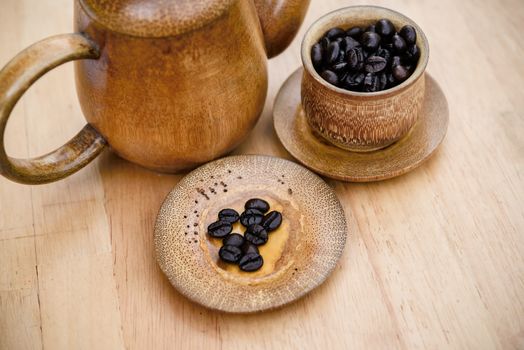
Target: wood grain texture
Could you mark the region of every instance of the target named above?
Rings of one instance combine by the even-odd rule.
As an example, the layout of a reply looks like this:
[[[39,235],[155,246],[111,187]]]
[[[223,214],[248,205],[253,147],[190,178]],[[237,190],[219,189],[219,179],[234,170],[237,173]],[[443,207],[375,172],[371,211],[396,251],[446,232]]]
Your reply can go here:
[[[200,167],[186,176],[170,193],[161,208],[155,226],[155,250],[159,265],[170,281],[183,295],[211,309],[234,313],[250,313],[277,308],[301,298],[322,283],[335,268],[345,246],[347,231],[345,214],[333,190],[319,177],[298,164],[276,157],[246,155],[223,158]],[[225,208],[232,208],[241,213],[247,200],[253,198],[262,198],[270,204],[271,210],[282,212],[283,220],[281,227],[271,233],[267,243],[258,247],[265,264],[256,272],[243,272],[237,266],[222,262],[217,255],[223,240],[211,238],[207,233],[207,227],[218,219],[218,212]],[[245,228],[236,223],[232,231],[244,234]]]
[[[425,93],[424,73],[429,59],[429,46],[425,34],[415,21],[395,11],[375,6],[353,6],[336,11],[322,17],[310,27],[305,36],[302,45],[301,55],[304,68],[301,92],[302,105],[308,122],[312,129],[331,143],[344,149],[361,152],[372,151],[387,147],[407,134],[416,122],[421,111]],[[382,18],[389,18],[398,31],[405,25],[412,25],[417,33],[417,45],[420,50],[420,58],[414,71],[408,79],[399,85],[387,90],[375,92],[355,92],[346,90],[327,83],[317,72],[313,66],[311,58],[311,49],[329,29],[336,27],[348,29],[354,26],[366,27]]]
[[[301,67],[291,75],[282,86],[275,100],[273,109],[274,127],[280,141],[293,157],[312,170],[320,174],[337,180],[357,182],[365,182],[389,179],[406,173],[414,169],[430,158],[434,154],[446,135],[449,121],[449,111],[446,98],[438,84],[429,74],[425,80],[426,86],[422,89],[425,93],[424,103],[416,123],[403,138],[386,148],[370,152],[349,152],[328,142],[317,132],[311,128],[307,120],[304,109],[301,105],[300,93],[303,71]]]
[[[432,48],[428,71],[445,91],[450,111],[450,125],[445,141],[431,160],[409,174],[379,183],[353,184],[330,181],[347,214],[349,234],[346,250],[330,278],[308,296],[279,310],[244,316],[228,315],[209,311],[193,303],[175,291],[155,261],[153,239],[154,221],[163,200],[182,175],[160,175],[143,169],[106,152],[84,170],[60,182],[38,187],[21,186],[0,178],[0,349],[139,349],[319,349],[520,349],[524,348],[524,217],[522,207],[524,199],[524,65],[524,43],[518,35],[524,31],[524,8],[521,0],[364,1],[360,2],[391,7],[416,20],[428,36]],[[28,91],[16,106],[7,128],[6,146],[9,155],[24,158],[47,153],[71,138],[85,123],[76,98],[72,65],[66,65],[45,76]],[[0,65],[4,66],[13,55],[41,38],[72,31],[72,2],[68,0],[4,0],[0,2]],[[286,78],[300,65],[300,38],[307,27],[322,14],[357,2],[334,0],[313,0],[301,32],[287,51],[269,63],[269,91],[263,114],[255,129],[235,152],[270,154],[292,159],[279,143],[272,126],[272,104],[278,90]]]

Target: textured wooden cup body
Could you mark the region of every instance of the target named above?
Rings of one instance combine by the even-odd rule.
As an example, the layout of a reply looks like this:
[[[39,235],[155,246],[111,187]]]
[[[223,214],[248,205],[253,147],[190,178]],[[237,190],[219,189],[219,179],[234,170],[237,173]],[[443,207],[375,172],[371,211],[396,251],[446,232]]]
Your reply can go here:
[[[301,92],[302,103],[309,126],[328,141],[334,145],[347,150],[362,152],[377,150],[386,147],[403,137],[414,125],[422,108],[425,91],[424,73],[429,57],[429,49],[426,37],[417,24],[408,18],[392,10],[371,6],[356,6],[338,10],[323,17],[313,24],[306,34],[302,44],[302,57],[304,68]],[[329,84],[316,72],[312,64],[310,54],[311,48],[329,28],[338,26],[346,29],[353,26],[366,26],[382,18],[389,18],[398,30],[406,24],[412,25],[417,30],[417,41],[421,54],[417,67],[411,76],[403,83],[391,89],[372,93],[363,93],[348,91]]]

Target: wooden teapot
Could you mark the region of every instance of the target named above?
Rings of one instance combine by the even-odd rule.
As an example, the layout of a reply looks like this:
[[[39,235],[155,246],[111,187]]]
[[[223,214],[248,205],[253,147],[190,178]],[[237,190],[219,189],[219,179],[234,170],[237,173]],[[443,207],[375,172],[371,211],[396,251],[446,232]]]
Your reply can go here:
[[[175,172],[191,168],[229,152],[243,140],[255,124],[262,111],[267,92],[267,58],[277,55],[287,47],[297,32],[309,4],[309,0],[75,0],[75,33],[55,36],[36,43],[20,53],[0,71],[0,173],[11,180],[28,184],[52,182],[74,173],[92,160],[108,145],[121,157],[150,169],[167,172]],[[41,76],[58,65],[75,59],[76,86],[81,107],[88,123],[70,142],[53,152],[34,159],[14,159],[6,154],[3,140],[6,124],[13,107],[26,90]]]

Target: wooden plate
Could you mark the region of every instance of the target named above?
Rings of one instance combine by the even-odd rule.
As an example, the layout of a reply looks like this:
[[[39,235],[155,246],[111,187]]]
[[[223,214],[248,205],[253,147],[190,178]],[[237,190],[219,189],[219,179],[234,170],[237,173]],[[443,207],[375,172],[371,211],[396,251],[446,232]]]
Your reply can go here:
[[[298,68],[287,80],[280,89],[274,104],[274,127],[281,142],[290,153],[303,164],[314,171],[325,176],[339,180],[357,182],[365,182],[388,179],[404,174],[417,167],[431,156],[443,140],[447,131],[449,115],[447,101],[441,89],[435,80],[426,73],[426,94],[422,114],[416,124],[405,137],[387,148],[377,151],[362,153],[352,152],[341,149],[330,144],[321,137],[314,134],[308,125],[301,104],[300,88],[301,86],[302,68]]]
[[[200,167],[189,174],[179,182],[167,197],[159,212],[155,229],[155,242],[157,259],[161,268],[175,288],[188,298],[209,308],[227,312],[246,313],[275,308],[298,299],[323,282],[335,266],[344,248],[347,232],[344,212],[333,190],[317,175],[297,164],[283,159],[266,156],[234,156],[221,159]],[[232,208],[241,213],[247,200],[254,197],[263,198],[269,202],[272,210],[282,211],[283,222],[279,229],[271,233],[268,242],[259,248],[265,264],[258,272],[242,272],[237,265],[227,264],[219,260],[218,256],[221,240],[207,236],[207,226],[217,220],[217,213],[224,208]],[[238,222],[232,232],[244,233]]]

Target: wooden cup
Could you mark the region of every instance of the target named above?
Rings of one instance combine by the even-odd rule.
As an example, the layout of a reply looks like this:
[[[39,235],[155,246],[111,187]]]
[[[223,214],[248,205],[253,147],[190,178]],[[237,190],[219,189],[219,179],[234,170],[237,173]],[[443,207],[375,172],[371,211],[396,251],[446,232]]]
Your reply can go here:
[[[364,152],[376,150],[386,147],[406,135],[415,123],[421,110],[425,92],[424,73],[429,59],[429,47],[427,39],[418,25],[407,17],[395,11],[380,7],[370,6],[355,6],[337,10],[322,17],[311,26],[303,39],[301,52],[304,69],[301,92],[302,105],[310,127],[333,145],[351,151]],[[383,18],[388,18],[399,31],[406,24],[413,26],[417,33],[417,44],[420,50],[419,62],[413,74],[404,82],[393,88],[377,92],[354,92],[339,88],[326,82],[314,69],[311,59],[311,48],[323,35],[328,30],[334,27],[348,28],[354,26],[365,27]]]

